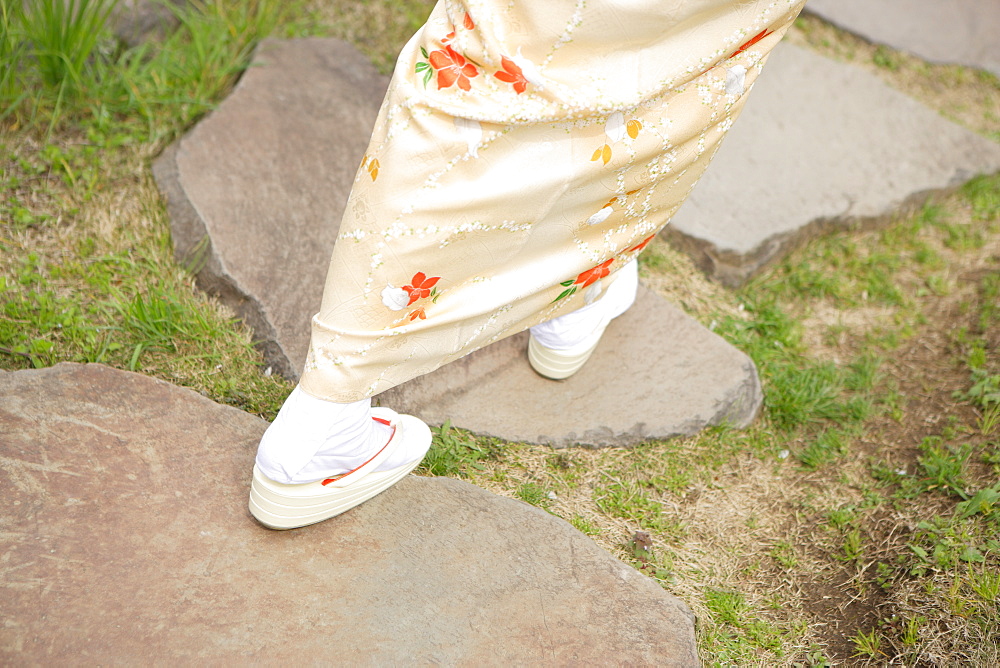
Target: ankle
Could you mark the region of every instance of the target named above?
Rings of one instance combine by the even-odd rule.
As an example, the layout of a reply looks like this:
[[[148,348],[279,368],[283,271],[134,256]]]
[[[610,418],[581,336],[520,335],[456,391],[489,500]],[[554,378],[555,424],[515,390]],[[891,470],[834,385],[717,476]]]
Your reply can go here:
[[[362,463],[387,442],[391,428],[372,419],[370,399],[344,404],[325,401],[307,394],[297,386],[286,400],[275,420],[265,433],[258,448],[256,463],[262,474],[274,481],[289,484],[310,482],[349,471]]]
[[[568,354],[572,354],[592,347],[601,336],[610,321],[627,311],[634,302],[638,287],[637,263],[633,260],[620,269],[600,299],[571,312],[535,326],[531,328],[531,334],[538,344],[550,350]]]

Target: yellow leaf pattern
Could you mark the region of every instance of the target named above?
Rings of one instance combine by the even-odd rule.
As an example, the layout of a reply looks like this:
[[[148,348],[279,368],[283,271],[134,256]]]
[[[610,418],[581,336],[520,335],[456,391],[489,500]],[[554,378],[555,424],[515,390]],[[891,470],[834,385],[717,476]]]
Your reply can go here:
[[[592,157],[591,161],[603,160],[603,164],[606,165],[610,161],[612,153],[609,145],[605,144],[602,148],[596,149]]]

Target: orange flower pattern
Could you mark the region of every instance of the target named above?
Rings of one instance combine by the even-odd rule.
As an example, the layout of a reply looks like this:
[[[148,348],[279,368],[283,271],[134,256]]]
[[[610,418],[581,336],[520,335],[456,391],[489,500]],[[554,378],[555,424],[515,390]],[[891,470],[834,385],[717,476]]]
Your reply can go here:
[[[615,259],[611,258],[603,263],[591,269],[581,273],[574,282],[584,288],[588,287],[599,279],[607,276],[610,272],[609,267]]]
[[[478,76],[479,72],[475,65],[469,62],[449,45],[442,50],[433,51],[429,55],[429,65],[437,71],[437,79],[438,89],[448,88],[457,83],[458,88],[467,91],[471,90],[470,79]]]
[[[436,71],[439,90],[449,88],[457,83],[457,87],[465,91],[471,91],[471,80],[479,75],[479,67],[451,46],[457,35],[457,29],[453,29],[439,40],[444,49],[428,52],[424,46],[419,48],[424,60],[418,61],[415,66],[415,72],[422,75],[425,88]],[[511,84],[514,91],[518,94],[524,94],[530,81],[519,64],[507,56],[501,56],[501,68],[492,75],[502,82]],[[466,11],[461,26],[468,31],[475,30],[475,23],[470,14]]]
[[[406,292],[409,296],[409,300],[407,305],[411,305],[419,299],[431,296],[434,287],[440,279],[440,277],[433,277],[429,278],[422,272],[417,272],[411,280],[411,284],[402,286],[402,290]]]
[[[610,266],[614,261],[615,258],[611,258],[594,267],[579,274],[576,279],[570,279],[559,284],[565,288],[553,302],[556,302],[575,294],[578,289],[585,289],[600,279],[610,275]]]
[[[421,299],[430,298],[434,304],[441,295],[436,286],[440,279],[439,276],[429,277],[423,272],[416,272],[411,279],[410,284],[399,287],[388,285],[382,290],[380,294],[383,305],[391,311],[400,311],[412,305]],[[396,320],[392,327],[400,326],[408,321],[423,320],[427,318],[425,307],[420,306],[407,314],[404,318]]]
[[[656,237],[655,233],[649,236],[637,245],[633,247],[628,249],[628,252],[637,252],[642,250]]]
[[[609,115],[605,123],[605,133],[609,142],[596,150],[591,157],[591,162],[601,160],[605,166],[610,162],[612,155],[612,145],[625,140],[626,136],[633,140],[637,139],[643,126],[639,119],[631,119],[626,122],[623,112],[616,112]]]
[[[494,77],[501,81],[512,84],[514,90],[518,95],[526,92],[528,81],[525,77],[521,68],[512,60],[503,55],[501,62],[503,70],[495,73]]]
[[[365,155],[360,166],[367,171],[374,182],[377,178],[379,173],[380,164],[377,158],[369,158],[369,156]]]
[[[475,24],[470,14],[467,11],[464,15],[462,25],[467,30],[472,30],[475,28]],[[441,39],[442,44],[445,45],[449,44],[457,35],[457,30],[452,29],[445,37]]]
[[[434,73],[438,71],[438,89],[448,88],[456,82],[461,89],[467,91],[471,89],[469,79],[478,76],[479,72],[474,63],[466,63],[466,59],[451,48],[450,44],[457,37],[457,29],[453,29],[440,39],[440,43],[446,48],[429,53],[425,47],[421,46],[420,50],[423,60],[417,61],[415,67],[415,73],[422,75],[423,84],[425,88],[433,77]],[[475,28],[475,24],[470,14],[466,11],[462,23],[463,28],[470,31]]]
[[[761,31],[752,38],[738,48],[730,57],[731,58],[735,57],[742,53],[766,37],[772,34],[773,30],[766,29]]]

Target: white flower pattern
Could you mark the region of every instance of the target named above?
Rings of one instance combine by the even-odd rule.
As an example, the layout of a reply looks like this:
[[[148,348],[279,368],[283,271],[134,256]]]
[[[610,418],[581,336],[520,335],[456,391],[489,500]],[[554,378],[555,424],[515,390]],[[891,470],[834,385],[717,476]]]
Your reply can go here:
[[[467,143],[469,153],[473,158],[478,158],[478,149],[483,137],[483,131],[480,123],[476,120],[459,117],[455,117],[454,122],[457,131],[460,138]]]
[[[522,48],[518,47],[516,55],[510,58],[521,70],[524,77],[537,91],[545,91],[544,78],[534,63],[522,55]]]
[[[613,207],[609,204],[602,208],[596,213],[591,216],[586,222],[590,225],[596,225],[602,223],[608,219],[613,212]]]
[[[626,128],[623,112],[616,112],[610,115],[605,125],[605,131],[610,143],[615,143],[624,139],[626,135]]]
[[[401,288],[388,285],[381,291],[382,303],[392,311],[397,311],[401,310],[407,306],[410,298],[408,293]]]
[[[739,96],[743,94],[745,90],[745,81],[747,70],[743,65],[736,65],[726,69],[726,75],[725,90],[727,95],[732,95]]]

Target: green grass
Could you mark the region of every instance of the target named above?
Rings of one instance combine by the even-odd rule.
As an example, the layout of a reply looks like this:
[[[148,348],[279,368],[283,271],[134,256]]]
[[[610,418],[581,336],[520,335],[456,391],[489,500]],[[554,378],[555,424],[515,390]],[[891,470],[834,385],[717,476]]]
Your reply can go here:
[[[782,633],[772,625],[756,616],[742,592],[709,588],[704,591],[705,606],[712,616],[715,627],[712,632],[721,649],[717,656],[718,662],[714,665],[743,665],[756,659],[756,649],[765,650],[777,658],[782,657]]]
[[[811,470],[817,469],[825,465],[836,461],[848,452],[851,439],[855,434],[848,430],[832,428],[824,430],[811,440],[795,455],[804,467]]]
[[[640,484],[627,480],[623,482],[617,481],[594,490],[594,499],[596,507],[609,516],[622,518],[635,523],[638,528],[657,532],[671,540],[676,540],[683,536],[685,531],[684,524],[663,512],[663,506],[644,492]]]
[[[498,455],[496,448],[480,444],[478,440],[470,434],[452,427],[450,421],[446,421],[441,427],[432,429],[433,435],[431,447],[421,464],[419,470],[429,475],[468,477],[470,471],[476,469],[483,470],[482,460],[495,459]]]
[[[20,25],[13,23],[11,37],[16,38],[18,26],[23,32],[23,37],[30,46],[30,54],[45,85],[57,91],[59,96],[67,95],[72,96],[81,93],[84,86],[88,63],[96,54],[99,43],[108,37],[105,28],[108,17],[118,0],[66,0],[62,2],[40,2],[31,4],[27,10],[17,11]],[[18,0],[2,0],[5,5],[16,5]],[[15,14],[5,7],[4,14]]]
[[[814,241],[739,293],[746,316],[724,316],[717,330],[754,358],[764,382],[766,423],[806,471],[822,471],[852,456],[872,420],[882,414],[906,421],[908,409],[882,368],[890,358],[928,323],[923,306],[956,290],[939,272],[955,271],[955,255],[981,253],[998,232],[996,203],[1000,185],[995,177],[984,177],[967,184],[954,202],[932,201],[914,215],[857,240],[858,232],[846,231]],[[881,556],[870,582],[899,600],[899,609],[911,611],[905,621],[859,629],[852,637],[857,657],[881,661],[894,655],[916,657],[929,646],[918,630],[929,621],[953,626],[959,614],[984,638],[997,638],[997,609],[983,604],[982,591],[990,595],[1000,572],[996,486],[975,486],[971,480],[982,480],[982,461],[997,470],[998,448],[978,437],[993,434],[1000,416],[989,411],[997,404],[1000,368],[986,333],[997,324],[1000,283],[994,270],[979,273],[976,299],[965,308],[977,328],[969,330],[956,322],[955,349],[969,372],[969,385],[955,396],[980,410],[974,425],[950,414],[939,433],[926,436],[919,442],[915,468],[882,465],[873,467],[863,505],[846,505],[827,511],[825,521],[833,531],[826,545],[831,559],[860,574]],[[889,318],[857,330],[842,326],[827,330],[826,344],[850,355],[845,359],[819,361],[807,341],[803,319],[819,306],[845,311],[877,307]],[[954,512],[927,520],[918,518],[905,550],[886,549],[871,519],[888,508],[938,507],[949,500]],[[759,661],[764,647],[731,628],[703,632],[721,664]],[[746,601],[726,589],[705,599],[716,618],[732,627],[733,611]],[[789,543],[779,541],[768,552],[778,567],[792,571],[800,564]],[[957,643],[947,648],[964,657],[993,655]],[[926,578],[924,590],[914,585],[912,578]],[[955,207],[968,206],[970,221]]]
[[[0,163],[0,246],[4,261],[0,278],[0,352],[10,368],[47,366],[60,361],[97,362],[157,375],[204,391],[217,399],[271,417],[290,388],[281,379],[261,375],[262,363],[246,329],[195,288],[191,278],[174,265],[162,204],[144,200],[136,214],[146,227],[121,227],[99,232],[88,218],[120,187],[131,187],[138,164],[216,103],[246,64],[254,44],[295,11],[297,5],[244,0],[196,4],[176,10],[180,26],[163,40],[129,49],[115,43],[104,22],[113,3],[81,0],[27,5],[3,0],[0,10],[4,38],[0,51],[4,75],[0,82],[0,144],[9,158]],[[37,240],[61,236],[67,225],[79,230],[71,247],[54,253],[30,250]]]
[[[870,351],[843,365],[812,360],[805,350],[798,318],[780,306],[773,289],[783,284],[783,279],[774,276],[753,283],[741,293],[746,312],[751,318],[724,317],[717,331],[754,359],[763,379],[768,422],[782,433],[799,435],[810,442],[797,456],[808,467],[815,468],[835,460],[846,451],[846,444],[859,433],[854,429],[875,411],[870,393],[879,377],[881,357]],[[778,277],[788,276],[788,272],[779,270]]]
[[[569,521],[572,526],[582,533],[589,536],[594,536],[601,533],[601,528],[593,522],[579,515],[574,515]]]
[[[908,491],[912,493],[940,490],[966,498],[963,472],[972,450],[967,447],[944,446],[941,436],[926,437],[919,447],[922,454],[917,458],[921,471],[921,477],[916,478]]]
[[[973,219],[977,221],[996,221],[1000,216],[1000,188],[998,184],[1000,180],[1000,175],[987,175],[977,177],[964,184],[961,190],[973,211]]]
[[[524,482],[515,489],[515,496],[519,499],[527,503],[544,509],[550,507],[552,500],[549,492],[544,486],[534,482]]]
[[[157,147],[211,108],[246,65],[257,41],[276,29],[277,25],[301,10],[301,2],[280,3],[257,0],[208,0],[173,9],[181,25],[161,43],[149,42],[127,49],[116,43],[105,22],[113,3],[106,0],[72,0],[32,4],[24,13],[11,8],[20,3],[2,0],[9,46],[0,53],[8,75],[0,83],[5,94],[0,109],[0,119],[15,127],[35,127],[50,137],[53,131],[75,127],[87,132],[95,143],[149,142]]]
[[[790,541],[778,541],[770,552],[770,556],[783,567],[787,569],[795,568],[799,563],[795,553],[795,547]]]
[[[321,26],[323,34],[346,40],[372,61],[380,72],[387,74],[392,71],[398,51],[426,20],[435,3],[431,0],[358,1],[354,0],[310,0],[304,20],[309,25]]]
[[[882,645],[882,640],[880,634],[874,629],[866,633],[860,631],[851,638],[855,645],[856,649],[856,655],[859,656],[874,659],[884,655],[881,649]]]
[[[876,50],[872,60],[877,66],[885,68],[892,71],[898,71],[902,65],[896,52],[889,48],[884,46],[879,46]]]

